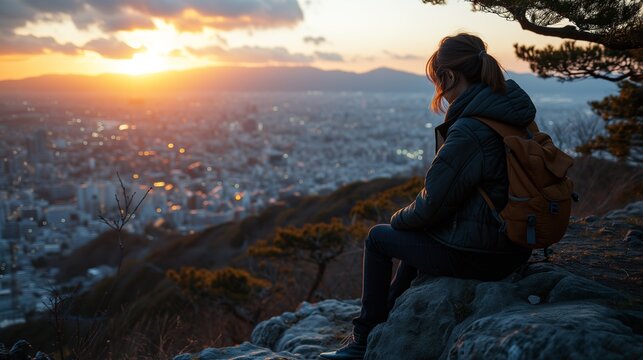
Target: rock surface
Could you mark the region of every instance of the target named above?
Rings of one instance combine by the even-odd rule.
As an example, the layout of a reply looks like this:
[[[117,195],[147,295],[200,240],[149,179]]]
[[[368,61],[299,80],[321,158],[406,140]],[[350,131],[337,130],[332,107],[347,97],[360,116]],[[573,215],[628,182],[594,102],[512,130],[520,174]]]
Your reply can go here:
[[[287,312],[279,316],[274,317],[257,325],[252,334],[251,339],[254,344],[278,351],[285,351],[297,354],[303,358],[309,358],[316,359],[318,354],[338,345],[343,338],[352,331],[351,319],[359,314],[360,309],[358,300],[349,300],[341,301],[332,299],[313,304],[305,302],[300,305],[295,313]]]
[[[237,346],[218,349],[216,348],[208,348],[196,354],[182,354],[174,357],[174,360],[193,360],[197,359],[202,360],[248,360],[252,359],[281,360],[299,359],[300,357],[284,352],[276,353],[268,349],[263,348],[247,342]]]
[[[643,201],[640,201],[631,203],[622,209],[613,210],[604,215],[603,218],[607,220],[624,220],[630,218],[639,218],[637,219],[643,218]]]
[[[595,282],[573,274],[552,264],[538,263],[529,265],[522,273],[516,273],[500,282],[484,282],[443,277],[435,278],[424,276],[415,280],[411,288],[399,298],[387,321],[374,329],[370,336],[366,359],[548,359],[564,357],[571,359],[643,359],[643,311],[626,310],[631,299],[624,294]],[[351,332],[350,320],[359,313],[358,301],[325,300],[314,304],[302,303],[296,312],[288,312],[258,324],[252,334],[252,343],[221,349],[207,349],[198,354],[176,356],[175,360],[202,359],[316,359],[320,352],[336,348],[343,337]]]
[[[233,347],[218,349],[207,348],[198,354],[183,354],[175,357],[174,360],[255,359],[317,359],[319,353],[337,347],[343,338],[349,334],[352,329],[350,320],[359,314],[360,309],[358,300],[337,300],[331,299],[312,304],[304,301],[295,312],[287,312],[260,323],[256,326],[251,336],[252,342]]]
[[[643,355],[643,312],[623,310],[629,301],[625,295],[597,283],[575,275],[550,264],[532,264],[521,274],[515,274],[500,282],[484,282],[446,278],[417,278],[413,285],[397,302],[387,322],[375,328],[370,336],[366,359],[388,359],[393,354],[404,354],[404,358],[413,359],[539,359],[567,358],[572,359],[640,359]],[[537,295],[541,301],[534,305],[528,300]]]

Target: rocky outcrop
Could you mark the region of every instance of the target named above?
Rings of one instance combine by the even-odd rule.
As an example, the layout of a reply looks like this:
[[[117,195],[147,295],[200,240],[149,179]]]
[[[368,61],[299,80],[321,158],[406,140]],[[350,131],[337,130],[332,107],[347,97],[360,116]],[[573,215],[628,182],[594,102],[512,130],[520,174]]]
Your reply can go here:
[[[197,354],[183,354],[175,357],[174,360],[195,360],[236,359],[240,360],[253,359],[316,359],[319,353],[338,346],[340,342],[351,330],[350,320],[358,314],[360,310],[358,300],[349,300],[343,301],[331,299],[312,304],[304,301],[295,312],[287,312],[262,322],[255,327],[251,337],[252,343],[247,342],[237,346],[218,349],[208,348]]]
[[[254,359],[277,360],[282,360],[299,359],[299,356],[284,352],[276,353],[268,349],[257,346],[248,342],[244,342],[243,344],[237,346],[218,349],[216,348],[208,348],[196,354],[184,354],[174,357],[174,360],[193,360],[197,359],[202,360],[247,360]]]
[[[288,312],[272,318],[257,325],[252,334],[251,339],[254,344],[279,351],[285,351],[297,354],[302,358],[309,358],[316,359],[319,353],[339,345],[340,341],[351,332],[352,326],[350,321],[360,313],[359,300],[351,300],[341,301],[332,299],[313,304],[305,302],[300,305],[296,312]]]
[[[609,220],[626,220],[630,218],[636,218],[640,219],[643,218],[643,201],[639,201],[631,203],[624,208],[620,209],[613,210],[604,215],[602,219]]]
[[[0,360],[52,360],[47,354],[40,351],[35,351],[29,342],[25,340],[19,340],[8,350],[5,345],[0,341]]]
[[[392,354],[402,354],[409,359],[553,359],[562,357],[572,359],[637,359],[643,356],[643,312],[623,310],[630,300],[619,292],[568,272],[550,264],[532,264],[521,274],[515,274],[501,282],[484,282],[446,278],[418,278],[414,284],[397,302],[387,322],[377,327],[369,337],[366,359],[389,359]]]
[[[374,329],[368,340],[366,359],[643,359],[643,283],[643,239],[643,200],[600,217],[592,216],[573,220],[563,241],[556,245],[548,262],[535,262],[498,283],[442,277],[420,276],[397,301],[387,321]],[[326,300],[312,304],[303,302],[295,312],[288,312],[265,321],[255,327],[250,342],[222,349],[207,349],[197,354],[178,355],[174,360],[201,359],[316,359],[320,352],[337,348],[345,336],[349,335],[352,327],[350,320],[359,313],[359,301]],[[542,260],[541,252],[535,252],[531,261]]]
[[[626,309],[631,299],[615,290],[571,273],[551,264],[530,264],[522,273],[516,273],[500,282],[484,282],[443,277],[435,278],[424,276],[415,280],[411,288],[399,298],[387,321],[375,328],[369,337],[366,359],[389,359],[394,358],[415,359],[550,359],[563,357],[573,359],[643,359],[643,312]],[[315,304],[303,303],[296,312],[288,312],[260,323],[252,333],[252,343],[221,349],[207,349],[198,354],[177,356],[174,360],[201,359],[315,359],[320,352],[337,347],[343,337],[349,333],[351,328],[350,320],[359,313],[358,301],[327,300]]]

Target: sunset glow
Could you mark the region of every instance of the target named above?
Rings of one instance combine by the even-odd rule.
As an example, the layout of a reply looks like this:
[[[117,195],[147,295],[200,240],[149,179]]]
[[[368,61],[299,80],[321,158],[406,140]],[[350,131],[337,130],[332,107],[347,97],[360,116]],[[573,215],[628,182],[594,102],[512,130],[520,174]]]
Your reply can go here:
[[[150,53],[146,52],[141,54],[135,54],[131,59],[122,61],[122,63],[115,72],[133,75],[139,75],[160,72],[171,69],[168,60],[163,55]]]
[[[138,75],[211,66],[263,66],[267,65],[312,66],[320,68],[365,72],[382,66],[422,74],[425,61],[443,36],[466,30],[482,36],[489,43],[489,52],[497,56],[509,71],[528,72],[527,64],[517,61],[513,52],[514,39],[520,38],[522,43],[538,45],[560,43],[560,39],[541,36],[521,30],[519,25],[491,14],[471,12],[469,3],[452,1],[443,6],[432,6],[413,0],[398,2],[379,0],[369,2],[367,12],[360,1],[329,0],[322,2],[304,2],[293,0],[241,7],[233,5],[197,6],[186,0],[161,2],[143,8],[136,2],[101,7],[69,5],[60,9],[25,2],[8,11],[8,15],[0,15],[4,35],[0,36],[0,79],[15,79],[52,73],[98,74],[107,73]],[[517,35],[509,38],[504,35],[509,33]]]

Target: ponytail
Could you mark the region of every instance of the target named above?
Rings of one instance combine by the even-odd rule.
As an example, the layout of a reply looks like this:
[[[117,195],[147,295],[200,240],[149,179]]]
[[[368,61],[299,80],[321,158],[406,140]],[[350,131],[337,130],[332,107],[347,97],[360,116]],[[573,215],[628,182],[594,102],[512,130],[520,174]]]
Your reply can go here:
[[[481,53],[480,60],[482,65],[480,75],[481,82],[486,84],[495,92],[504,92],[506,87],[505,81],[503,73],[503,69],[494,57],[488,54],[483,50]]]
[[[438,49],[432,54],[427,63],[425,70],[427,78],[434,83],[436,90],[430,107],[433,112],[444,112],[444,95],[463,77],[468,83],[477,83],[481,82],[487,85],[495,92],[504,92],[506,87],[503,71],[504,70],[494,57],[486,52],[487,45],[477,36],[465,33],[461,33],[454,36],[447,36],[441,40]],[[446,72],[447,68],[455,74],[455,80],[450,87],[446,87],[447,82]]]

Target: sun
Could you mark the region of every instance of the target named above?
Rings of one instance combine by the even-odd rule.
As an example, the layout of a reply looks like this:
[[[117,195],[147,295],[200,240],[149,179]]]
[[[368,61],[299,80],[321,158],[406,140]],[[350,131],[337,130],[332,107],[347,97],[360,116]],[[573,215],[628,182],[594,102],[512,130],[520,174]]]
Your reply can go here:
[[[170,64],[168,59],[164,55],[147,52],[142,53],[136,53],[131,59],[123,60],[122,61],[115,70],[120,73],[132,75],[142,75],[170,70]]]

